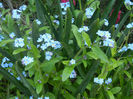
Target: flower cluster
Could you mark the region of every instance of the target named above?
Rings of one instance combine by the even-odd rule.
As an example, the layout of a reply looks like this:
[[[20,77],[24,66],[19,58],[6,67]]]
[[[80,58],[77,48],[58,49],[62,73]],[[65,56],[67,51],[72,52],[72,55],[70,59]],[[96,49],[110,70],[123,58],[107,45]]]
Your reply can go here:
[[[16,36],[14,32],[13,32],[9,34],[9,37],[12,39]]]
[[[133,22],[131,23],[130,23],[125,27],[129,28],[133,28]]]
[[[124,46],[118,51],[119,53],[122,52],[129,50],[127,49],[133,50],[133,42],[132,44],[128,44],[127,48],[126,46]]]
[[[125,0],[124,4],[125,3],[127,5],[133,5],[133,2],[129,1],[131,0]]]
[[[45,54],[45,58],[46,60],[50,60],[52,57],[53,53],[49,51],[46,51]]]
[[[94,77],[94,82],[101,85],[104,83],[104,79],[96,77],[95,79]],[[106,81],[105,79],[105,84],[107,84],[107,85],[111,83],[112,81],[111,77],[110,79],[109,77]]]
[[[23,65],[27,65],[35,61],[34,60],[32,57],[24,56],[24,57],[21,61]]]
[[[111,33],[107,32],[109,31],[104,31],[98,30],[98,32],[96,34],[103,38],[103,46],[115,47],[114,46],[114,42],[111,38],[110,40],[111,36]]]
[[[70,75],[69,77],[72,78],[76,78],[77,74],[76,74],[75,70],[73,70]]]
[[[19,19],[20,19],[21,15],[21,12],[25,10],[26,10],[27,6],[25,5],[21,5],[23,6],[20,6],[19,10],[17,9],[12,10],[12,18]]]
[[[90,30],[89,29],[87,26],[83,26],[83,27],[78,29],[78,32],[82,33],[80,32],[84,31],[86,32]]]
[[[93,8],[86,8],[85,13],[87,17],[87,18],[91,18],[93,15],[95,11]]]
[[[13,66],[13,63],[9,62],[11,60],[6,57],[5,56],[2,60],[1,66],[4,68],[11,67]],[[8,62],[8,63],[7,64],[7,62]]]
[[[39,47],[43,50],[45,50],[49,47],[51,47],[55,49],[61,48],[61,43],[58,41],[52,40],[52,38],[51,34],[47,33],[46,33],[42,35],[41,34],[37,41],[38,43],[42,42],[44,43],[40,46],[39,44],[38,47]]]
[[[66,13],[67,8],[70,7],[70,2],[69,1],[67,2],[60,3],[61,8],[63,9],[62,14],[65,15]]]
[[[16,38],[15,41],[14,45],[16,46],[14,47],[22,47],[26,44],[24,44],[24,39],[22,38]]]

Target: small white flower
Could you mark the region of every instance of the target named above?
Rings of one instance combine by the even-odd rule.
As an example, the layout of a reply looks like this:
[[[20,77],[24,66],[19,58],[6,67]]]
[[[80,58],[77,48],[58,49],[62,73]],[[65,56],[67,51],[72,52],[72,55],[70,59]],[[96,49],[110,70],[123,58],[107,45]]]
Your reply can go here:
[[[14,32],[13,32],[9,34],[9,37],[12,39],[16,36]]]
[[[130,0],[125,0],[125,4],[128,5],[133,5],[133,1],[132,3]]]
[[[84,29],[83,28],[79,28],[78,31],[79,32],[81,33]]]
[[[126,27],[130,29],[131,28],[133,28],[133,22],[131,23],[129,23]]]
[[[0,8],[3,8],[3,5],[0,1]]]
[[[19,10],[21,11],[25,11],[27,7],[26,5],[21,5],[23,6],[20,6]]]
[[[16,9],[12,10],[12,18],[19,19],[20,19],[21,15],[21,11]]]
[[[49,97],[44,97],[44,99],[49,99]]]
[[[132,44],[128,44],[128,49],[133,50],[133,42]]]
[[[41,21],[40,21],[37,19],[35,20],[38,25],[42,24],[41,23]]]
[[[110,25],[109,24],[108,20],[106,19],[103,20],[105,21],[104,24],[106,26]]]
[[[76,63],[76,60],[72,59],[70,61],[70,65],[72,65]]]
[[[83,26],[83,30],[87,32],[88,30],[89,32],[89,28],[87,26]]]

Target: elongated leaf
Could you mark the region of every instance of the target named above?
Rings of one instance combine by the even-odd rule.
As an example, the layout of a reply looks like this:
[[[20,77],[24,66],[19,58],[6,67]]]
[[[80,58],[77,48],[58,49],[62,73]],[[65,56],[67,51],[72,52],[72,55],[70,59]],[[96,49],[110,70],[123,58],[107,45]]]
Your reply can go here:
[[[88,33],[90,36],[92,42],[94,42],[94,41],[96,38],[97,37],[96,32],[100,29],[101,25],[100,27],[100,21],[101,20],[97,19],[91,24],[90,29],[88,32]]]
[[[53,24],[46,9],[46,6],[42,4],[44,3],[40,0],[35,0],[37,11],[37,13],[40,21],[41,19],[42,21],[41,17],[42,16],[44,16],[43,18],[44,21],[44,17],[45,17],[45,18],[51,29],[51,31],[55,36],[57,39],[58,41],[58,36],[54,26],[53,25]],[[45,24],[43,20],[42,23],[43,21],[43,24]]]
[[[74,25],[72,25],[72,30],[77,42],[78,45],[81,49],[83,42],[82,37],[80,33],[78,32],[78,28]]]
[[[24,48],[20,48],[18,49],[17,49],[13,51],[13,55],[19,54],[20,53],[26,51],[26,49]]]
[[[37,24],[35,23],[37,22],[33,22],[32,27],[32,34],[33,44],[36,45],[37,45],[37,38],[39,38],[39,28]]]
[[[108,58],[104,52],[97,46],[94,46],[93,45],[92,50],[98,58],[102,60],[103,62],[108,63],[108,61],[109,63]]]
[[[30,85],[30,84],[21,73],[17,64],[16,63],[15,68],[18,74],[22,80],[23,84],[28,88],[32,95],[36,98],[38,98],[38,96],[32,85]]]
[[[31,95],[30,91],[19,81],[13,76],[3,68],[0,66],[0,75],[1,73],[4,77],[4,78],[8,80],[12,83],[22,92],[29,96]]]
[[[75,66],[66,66],[64,70],[63,71],[62,77],[62,81],[64,81],[68,79]]]
[[[133,10],[132,8],[132,10],[127,12],[121,21],[118,27],[114,33],[112,37],[114,40],[116,38],[118,33],[121,29],[127,19]]]
[[[8,40],[2,40],[0,43],[0,47],[2,47],[7,44],[12,42],[15,41],[10,39]]]
[[[88,84],[92,78],[98,67],[100,62],[101,61],[97,60],[92,62],[93,64],[88,72],[80,85],[77,89],[76,93],[75,94],[76,97],[78,95],[76,94],[83,93],[86,88]]]
[[[121,88],[122,87],[115,87],[111,89],[111,92],[114,94],[116,94],[120,92]]]
[[[68,42],[71,31],[72,18],[72,14],[70,9],[68,7],[67,12],[67,16],[65,22],[65,29],[63,39],[64,41],[64,39]]]
[[[82,25],[83,21],[83,11],[81,11],[78,15],[76,19],[76,25],[79,29]]]
[[[115,98],[111,91],[107,91],[108,95],[110,99],[115,99]]]
[[[116,0],[110,0],[110,1],[106,7],[103,12],[104,12],[102,15],[102,19],[107,18],[107,17],[110,13],[112,9],[113,5],[114,5]]]
[[[82,36],[86,42],[89,48],[91,46],[91,42],[90,38],[88,34],[84,32],[82,32]]]
[[[33,56],[34,54],[34,58],[40,58],[41,56],[40,57],[40,52],[36,47],[35,45],[31,45]]]
[[[119,12],[121,7],[122,7],[124,0],[116,0],[116,5],[112,8],[114,8],[113,11],[113,12],[109,20],[109,27],[115,24],[117,19],[118,15]]]

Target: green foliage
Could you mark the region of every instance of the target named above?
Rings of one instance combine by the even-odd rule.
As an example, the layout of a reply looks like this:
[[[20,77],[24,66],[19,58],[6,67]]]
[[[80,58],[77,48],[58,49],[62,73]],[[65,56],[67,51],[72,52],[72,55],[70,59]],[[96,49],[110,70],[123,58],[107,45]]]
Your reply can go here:
[[[2,85],[0,88],[0,97],[8,98],[13,99],[17,97],[20,98],[27,99],[31,96],[36,99],[40,97],[44,98],[49,97],[49,99],[93,99],[91,98],[100,99],[129,99],[133,97],[133,81],[132,77],[133,73],[133,59],[132,39],[130,42],[129,38],[132,34],[132,30],[133,26],[128,23],[132,22],[133,15],[132,14],[132,5],[125,4],[124,0],[76,0],[76,5],[70,0],[63,8],[60,0],[30,0],[21,2],[27,4],[27,8],[23,11],[19,11],[14,15],[21,14],[20,18],[13,18],[13,12],[11,13],[10,9],[0,8],[0,64],[1,62],[0,71],[0,85]],[[122,12],[118,27],[115,27],[116,20],[119,12],[120,9]],[[105,19],[109,20],[108,26],[107,23]],[[16,41],[16,38],[21,39],[21,40]],[[18,47],[14,46],[17,42]],[[13,8],[19,8],[13,5]],[[15,36],[10,34],[14,32]],[[36,19],[41,22],[39,24]],[[100,29],[102,31],[99,33]],[[127,26],[131,26],[131,28]],[[121,48],[125,47],[125,49]]]

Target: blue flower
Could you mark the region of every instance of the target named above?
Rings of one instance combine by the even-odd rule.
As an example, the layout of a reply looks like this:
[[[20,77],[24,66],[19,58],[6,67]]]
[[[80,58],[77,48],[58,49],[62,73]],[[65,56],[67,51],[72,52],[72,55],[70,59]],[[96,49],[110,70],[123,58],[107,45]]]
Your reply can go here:
[[[25,11],[27,7],[26,5],[21,5],[23,6],[20,6],[19,10],[21,11]]]
[[[22,47],[26,44],[24,44],[24,39],[22,38],[16,38],[15,41],[14,45],[16,46],[14,47]]]
[[[3,5],[0,1],[0,8],[3,8]]]
[[[95,77],[97,78],[94,78],[94,82],[101,85],[105,82],[104,81],[102,78]]]
[[[75,70],[73,70],[70,75],[69,77],[72,78],[76,78],[77,74],[76,74]]]
[[[86,8],[85,15],[86,13],[87,18],[91,18],[93,15],[95,11],[93,8]]]
[[[21,15],[21,11],[16,9],[12,10],[12,18],[19,19],[20,19]]]
[[[127,51],[129,49],[125,46],[124,46],[117,52],[121,53],[119,52]]]
[[[4,38],[1,34],[0,37],[0,43]]]
[[[46,51],[45,54],[45,59],[49,61],[52,57],[53,53],[49,51]]]
[[[107,85],[111,83],[112,81],[111,77],[110,79],[109,77],[106,81],[105,79],[105,82]]]
[[[124,4],[125,3],[127,5],[133,5],[133,2],[129,1],[131,0],[125,0]]]
[[[128,49],[133,50],[133,42],[132,44],[128,44]]]

